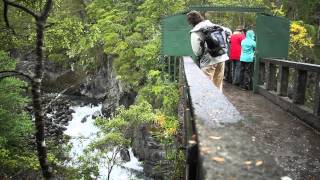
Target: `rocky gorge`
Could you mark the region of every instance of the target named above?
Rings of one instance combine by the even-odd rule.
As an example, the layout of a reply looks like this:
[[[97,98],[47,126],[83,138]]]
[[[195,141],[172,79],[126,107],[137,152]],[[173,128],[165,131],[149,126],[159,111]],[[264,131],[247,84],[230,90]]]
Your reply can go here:
[[[117,80],[116,75],[112,67],[113,57],[100,52],[96,55],[99,69],[95,73],[87,75],[76,73],[72,66],[66,67],[60,65],[52,61],[46,60],[43,84],[43,91],[45,92],[43,98],[43,106],[46,113],[46,136],[54,137],[58,143],[64,143],[63,133],[67,128],[74,112],[70,107],[75,105],[74,101],[87,102],[95,104],[102,102],[102,107],[101,109],[103,116],[108,117],[121,105],[128,106],[134,103],[136,92],[129,89],[125,89],[123,84]],[[137,157],[139,161],[143,161],[144,172],[146,176],[155,179],[168,179],[170,166],[165,159],[166,153],[165,147],[155,140],[151,135],[146,125],[142,125],[132,130],[132,148],[133,154]],[[33,76],[32,71],[34,64],[34,55],[31,53],[27,54],[23,54],[16,50],[12,52],[11,56],[19,60],[17,66],[17,70]],[[29,106],[27,109],[31,112],[33,107]],[[130,158],[123,156],[128,161]],[[129,154],[127,151],[121,154]],[[84,117],[83,122],[87,121]]]

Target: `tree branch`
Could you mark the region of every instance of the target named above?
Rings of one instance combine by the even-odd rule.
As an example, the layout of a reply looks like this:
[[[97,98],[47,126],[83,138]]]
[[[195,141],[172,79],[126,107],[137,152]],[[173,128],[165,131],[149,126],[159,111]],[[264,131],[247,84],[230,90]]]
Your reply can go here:
[[[15,71],[0,71],[0,80],[1,80],[8,77],[13,77],[17,76],[23,79],[28,81],[29,83],[33,83],[33,79],[28,75],[25,74],[21,72]]]
[[[47,19],[48,16],[51,8],[52,8],[53,3],[52,0],[47,0],[44,8],[43,12],[42,12],[40,17],[46,19]]]
[[[80,85],[79,84],[80,83],[75,84],[65,89],[58,93],[58,95],[50,101],[44,109],[44,114],[48,112],[46,111],[48,111],[50,106],[61,97],[61,95],[67,91],[68,90],[76,86],[76,85]]]
[[[9,22],[8,17],[8,4],[4,2],[4,7],[3,11],[4,9],[3,14],[4,12],[3,16],[4,14],[4,19],[6,26],[10,29],[11,29],[12,33],[15,34],[15,32],[13,28],[11,28]]]
[[[24,6],[15,2],[14,2],[7,0],[3,0],[3,1],[5,5],[6,7],[6,5],[10,5],[19,9],[20,9],[34,17],[36,19],[40,16],[36,14],[36,13]]]
[[[56,25],[56,23],[51,23],[47,25],[46,24],[45,29],[50,28],[51,28],[51,27]]]

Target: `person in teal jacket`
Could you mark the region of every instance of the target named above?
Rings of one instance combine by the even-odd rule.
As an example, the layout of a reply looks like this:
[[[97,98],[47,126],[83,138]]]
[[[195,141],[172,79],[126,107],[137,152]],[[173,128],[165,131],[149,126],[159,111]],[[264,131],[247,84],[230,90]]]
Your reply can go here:
[[[255,35],[254,31],[250,30],[246,32],[246,37],[241,43],[241,45],[242,49],[240,58],[241,66],[241,73],[240,78],[241,82],[240,83],[240,87],[247,90],[251,89],[252,83],[253,68],[253,64],[255,57],[255,47],[256,49]]]

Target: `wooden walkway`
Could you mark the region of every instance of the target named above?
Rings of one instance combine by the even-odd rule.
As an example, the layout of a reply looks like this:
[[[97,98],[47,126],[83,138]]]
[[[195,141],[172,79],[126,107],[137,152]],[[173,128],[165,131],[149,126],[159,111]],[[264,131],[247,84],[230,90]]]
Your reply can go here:
[[[281,176],[287,176],[295,180],[316,180],[320,179],[320,133],[310,127],[294,116],[288,113],[262,96],[254,93],[251,91],[243,91],[239,88],[226,83],[224,84],[224,94],[232,104],[233,104],[243,117],[241,129],[245,129],[246,132],[250,134],[252,143],[264,149],[262,150],[271,156],[276,164],[274,164],[282,169]],[[265,157],[261,157],[262,160]]]

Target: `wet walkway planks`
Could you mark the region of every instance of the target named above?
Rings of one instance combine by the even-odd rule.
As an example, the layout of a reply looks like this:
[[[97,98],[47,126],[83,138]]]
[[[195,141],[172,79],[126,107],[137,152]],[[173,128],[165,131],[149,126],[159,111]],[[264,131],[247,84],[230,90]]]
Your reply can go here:
[[[266,169],[278,167],[278,170],[274,177],[279,176],[287,176],[295,180],[305,179],[310,180],[316,180],[320,179],[320,133],[309,127],[297,118],[286,112],[279,107],[258,94],[254,94],[250,91],[241,91],[239,88],[226,83],[224,87],[224,94],[228,99],[236,108],[244,118],[241,122],[224,129],[224,132],[220,130],[216,131],[217,136],[226,136],[232,138],[227,141],[222,141],[222,144],[218,145],[227,147],[231,140],[234,143],[247,143],[248,135],[251,140],[248,146],[252,145],[263,151],[267,155],[264,157],[256,157],[254,154],[241,156],[243,161],[246,157],[248,159],[244,168],[244,173],[249,168],[260,168],[254,163],[262,161],[261,168],[266,168],[262,166],[270,165],[270,163],[263,164],[272,160],[273,167],[271,166]],[[273,179],[270,174],[268,175],[258,175],[263,179]],[[245,149],[241,149],[233,150],[228,148],[225,153],[232,153],[232,151],[245,151]],[[232,136],[243,136],[243,138],[235,137],[233,139]],[[231,129],[239,132],[230,132]],[[240,177],[238,174],[235,178]],[[256,177],[252,179],[260,179]],[[237,134],[242,132],[244,134]],[[229,134],[225,132],[227,130]]]

